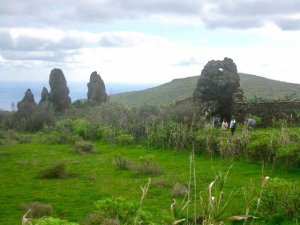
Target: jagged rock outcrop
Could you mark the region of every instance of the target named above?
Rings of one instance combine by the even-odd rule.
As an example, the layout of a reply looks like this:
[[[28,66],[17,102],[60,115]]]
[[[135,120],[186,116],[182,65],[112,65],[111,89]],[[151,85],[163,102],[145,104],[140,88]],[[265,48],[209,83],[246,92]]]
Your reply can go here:
[[[241,99],[242,91],[240,88],[240,83],[239,76],[237,72],[237,68],[235,64],[232,59],[225,57],[223,61],[219,60],[214,60],[210,61],[205,65],[198,82],[197,86],[193,94],[194,100],[205,109],[207,113],[216,114],[220,114],[222,118],[224,117],[229,119],[231,117],[232,111],[231,113],[233,101],[238,100],[235,98]]]
[[[55,111],[63,111],[69,107],[71,102],[71,98],[69,96],[69,88],[67,87],[67,83],[64,75],[61,69],[56,68],[51,71],[49,79],[49,84],[51,89],[49,99]]]
[[[41,98],[39,104],[40,105],[49,104],[50,95],[47,88],[45,87],[43,87],[41,94]]]
[[[88,92],[87,94],[88,100],[91,105],[95,105],[100,104],[106,101],[107,100],[107,96],[105,88],[105,85],[99,74],[95,71],[90,75],[90,82],[87,84],[88,88]]]
[[[27,89],[23,98],[20,102],[17,103],[18,113],[19,116],[23,117],[27,117],[34,113],[37,107],[37,105],[34,99],[34,95],[32,93],[31,89]]]

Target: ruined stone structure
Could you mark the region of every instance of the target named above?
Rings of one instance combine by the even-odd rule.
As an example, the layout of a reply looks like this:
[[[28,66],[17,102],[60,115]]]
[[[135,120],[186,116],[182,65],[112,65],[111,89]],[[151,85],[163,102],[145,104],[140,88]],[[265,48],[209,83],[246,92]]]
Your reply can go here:
[[[229,120],[232,114],[232,105],[234,101],[239,101],[243,100],[243,93],[240,87],[240,79],[238,74],[236,65],[231,58],[224,58],[224,61],[218,60],[213,60],[208,62],[204,67],[199,78],[197,86],[193,94],[194,102],[206,111],[209,111],[210,115],[220,114],[221,118],[226,118]]]
[[[261,126],[270,126],[275,120],[275,122],[281,119],[284,119],[290,122],[296,123],[300,123],[300,101],[263,101],[261,102],[250,103],[240,102],[236,102],[233,104],[232,111],[238,122],[242,122],[246,120],[246,119],[250,114],[258,116],[261,118]]]

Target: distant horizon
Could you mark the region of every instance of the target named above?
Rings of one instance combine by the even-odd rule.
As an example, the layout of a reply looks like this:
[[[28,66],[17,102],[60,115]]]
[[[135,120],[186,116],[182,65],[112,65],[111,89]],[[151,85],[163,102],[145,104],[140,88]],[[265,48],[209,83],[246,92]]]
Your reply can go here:
[[[31,89],[35,100],[37,104],[40,99],[41,92],[43,87],[46,87],[50,92],[49,84],[42,81],[27,82],[21,81],[0,81],[0,90],[2,90],[0,93],[0,110],[6,110],[11,111],[11,104],[14,103],[15,105],[15,109],[17,109],[17,103],[22,100],[27,89]],[[142,90],[153,87],[160,84],[136,84],[114,83],[105,83],[106,89],[106,94],[110,95],[132,91],[137,91]],[[87,82],[74,81],[76,82],[66,82],[69,89],[69,95],[71,98],[72,102],[81,99],[87,99],[87,92],[88,90],[87,86]]]

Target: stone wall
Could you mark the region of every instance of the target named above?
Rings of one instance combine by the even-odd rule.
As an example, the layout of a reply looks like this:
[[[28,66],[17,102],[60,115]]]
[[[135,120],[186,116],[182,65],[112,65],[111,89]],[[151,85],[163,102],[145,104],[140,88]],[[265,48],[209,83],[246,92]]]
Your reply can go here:
[[[285,119],[291,122],[298,123],[300,122],[300,101],[265,101],[267,102],[246,103],[242,102],[238,102],[234,103],[232,111],[237,121],[245,121],[250,114],[258,116],[262,119],[261,122],[261,126],[271,126],[274,121],[278,121],[280,119]]]

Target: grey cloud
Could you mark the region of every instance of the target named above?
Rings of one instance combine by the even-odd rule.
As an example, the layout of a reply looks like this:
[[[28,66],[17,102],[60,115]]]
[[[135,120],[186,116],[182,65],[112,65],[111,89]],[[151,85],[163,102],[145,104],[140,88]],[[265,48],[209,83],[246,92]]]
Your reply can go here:
[[[207,27],[212,28],[224,27],[240,29],[244,29],[261,26],[267,22],[271,22],[283,29],[299,29],[295,21],[288,19],[300,12],[300,1],[298,0],[230,0],[184,0],[146,0],[142,1],[130,0],[108,0],[104,1],[92,0],[79,0],[75,1],[69,0],[28,0],[24,1],[16,0],[10,0],[0,5],[0,26],[4,27],[13,26],[36,26],[73,27],[77,28],[86,24],[109,23],[119,21],[152,18],[152,16],[160,16],[167,17],[171,15],[174,16],[193,18],[203,22]],[[289,28],[288,22],[292,23]]]
[[[82,38],[76,37],[72,37],[67,35],[58,41],[51,40],[50,38],[40,37],[35,37],[28,35],[21,35],[16,38],[13,38],[11,34],[10,34],[8,30],[4,31],[0,31],[0,51],[3,50],[27,51],[33,51],[66,50],[78,49],[84,46],[88,45]]]
[[[60,62],[70,63],[74,62],[73,56],[78,52],[74,51],[48,51],[44,52],[36,51],[38,52],[33,51],[27,52],[29,51],[2,51],[2,55],[4,59],[8,60],[12,60],[35,61],[35,60],[39,61]]]
[[[300,30],[300,19],[288,19],[282,18],[277,21],[278,26],[283,30],[290,30],[288,31],[296,30]]]
[[[224,27],[240,29],[246,29],[255,27],[259,27],[263,26],[266,22],[273,23],[282,29],[285,29],[284,25],[286,25],[284,22],[285,18],[293,16],[300,12],[300,0],[279,0],[275,1],[271,0],[261,0],[227,1],[218,0],[214,0],[211,10],[203,11],[203,15],[201,17],[207,27],[212,28]],[[294,28],[297,26],[293,26]]]

